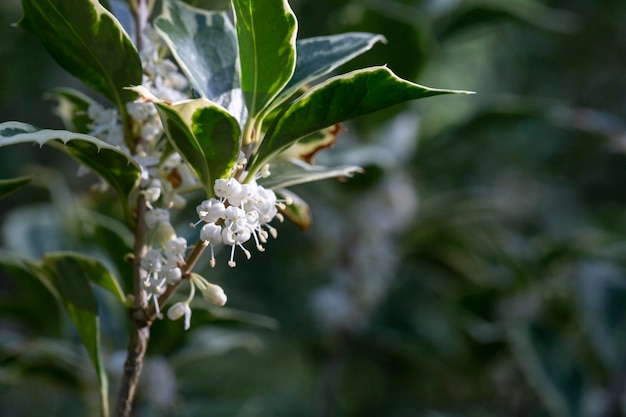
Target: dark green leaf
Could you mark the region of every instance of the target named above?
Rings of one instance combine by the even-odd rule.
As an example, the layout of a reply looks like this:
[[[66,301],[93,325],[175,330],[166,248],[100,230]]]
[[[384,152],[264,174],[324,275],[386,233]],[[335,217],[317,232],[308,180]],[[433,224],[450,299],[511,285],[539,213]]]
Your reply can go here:
[[[33,177],[19,177],[21,178],[16,178],[8,180],[0,180],[0,198],[3,198],[9,195],[18,189],[24,186],[30,182]]]
[[[128,86],[140,84],[142,79],[142,71],[140,59],[137,50],[115,17],[95,0],[70,1],[64,0],[22,0],[23,16],[18,25],[35,35],[54,59],[66,70],[115,104],[125,122],[127,117],[125,103],[134,99],[134,93],[123,88]]]
[[[168,138],[171,143],[206,189],[208,195],[213,195],[213,185],[216,179],[227,177],[234,166],[239,153],[239,139],[241,131],[239,124],[225,109],[204,98],[171,103],[160,100],[150,94],[148,90],[143,87],[134,88],[145,101],[153,102],[157,107]]]
[[[334,77],[314,87],[288,107],[273,123],[260,146],[251,171],[254,172],[273,156],[281,152],[301,138],[307,135],[349,119],[377,111],[404,102],[443,94],[468,93],[464,91],[433,89],[401,79],[385,67],[375,67],[353,71],[344,75]]]
[[[44,280],[65,308],[73,322],[92,362],[96,370],[99,382],[103,416],[108,416],[108,381],[104,363],[101,352],[100,337],[100,321],[97,303],[90,282],[96,283],[118,296],[122,295],[115,279],[105,267],[98,261],[73,253],[57,253],[47,255],[40,264],[29,261],[23,261]]]
[[[58,270],[68,274],[74,274],[79,275],[108,291],[121,301],[124,305],[126,298],[118,281],[108,269],[98,260],[84,256],[80,254],[71,252],[58,252],[49,254],[44,257],[44,265],[55,265]]]
[[[169,47],[179,65],[190,81],[194,89],[202,96],[220,105],[226,109],[241,122],[245,116],[245,107],[240,87],[238,69],[238,51],[236,30],[226,12],[211,12],[190,7],[181,2],[173,0],[164,2],[163,12],[155,22],[155,26]]]
[[[241,83],[245,100],[248,107],[249,115],[253,119],[282,90],[292,76],[295,65],[295,45],[297,26],[296,18],[286,0],[260,2],[252,0],[233,0],[238,38],[241,72]]]
[[[54,145],[76,159],[99,175],[119,193],[124,202],[124,207],[127,208],[127,198],[137,185],[141,176],[140,168],[134,159],[115,147],[94,137],[62,130],[50,130],[46,129],[40,130],[30,125],[18,122],[0,123],[0,147],[24,143],[36,143],[42,146],[46,144]]]
[[[62,325],[59,306],[49,289],[33,271],[25,265],[11,253],[1,253],[0,258],[0,270],[3,274],[3,287],[10,290],[0,292],[0,315],[5,318],[11,318],[24,325],[31,331],[36,332],[39,336],[50,337],[58,337],[61,333]]]

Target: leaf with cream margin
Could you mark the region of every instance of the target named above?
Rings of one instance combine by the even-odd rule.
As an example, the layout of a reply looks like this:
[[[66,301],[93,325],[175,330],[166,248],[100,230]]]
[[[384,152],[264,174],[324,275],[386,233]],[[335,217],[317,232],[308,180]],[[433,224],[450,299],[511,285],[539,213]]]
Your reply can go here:
[[[276,101],[281,102],[295,94],[299,89],[310,84],[331,72],[343,64],[368,51],[378,42],[385,42],[385,38],[381,35],[362,32],[350,32],[336,35],[314,37],[298,40],[296,44],[296,64],[294,74]]]
[[[189,80],[193,88],[202,96],[218,104],[226,109],[242,124],[246,115],[246,109],[240,85],[238,68],[239,60],[236,29],[227,13],[197,9],[179,1],[171,0],[164,2],[162,12],[155,21],[155,27],[170,49],[176,61]]]
[[[204,98],[188,100],[173,103],[158,99],[143,86],[139,86],[132,89],[141,95],[141,100],[155,104],[161,118],[165,131],[170,142],[205,188],[209,197],[213,195],[213,186],[216,179],[225,178],[229,176],[237,160],[239,153],[239,141],[241,129],[236,119],[224,108]]]
[[[446,94],[471,94],[471,92],[430,88],[401,79],[386,67],[374,67],[352,71],[346,74],[334,77],[312,88],[292,103],[279,114],[269,128],[254,158],[250,172],[253,174],[269,160],[292,145],[302,137],[349,119],[364,115],[408,101]]]
[[[0,124],[0,147],[26,143],[35,143],[41,146],[46,144],[59,149],[71,156],[103,178],[111,187],[117,191],[124,203],[124,209],[128,209],[128,197],[138,184],[141,176],[141,169],[135,160],[118,148],[92,136],[61,130],[39,129],[31,125],[19,122],[5,122]]]
[[[118,110],[122,118],[123,126],[128,126],[126,103],[134,100],[134,93],[123,88],[128,86],[140,84],[142,79],[142,67],[138,52],[128,35],[114,15],[105,8],[96,0],[69,1],[65,0],[22,0],[23,16],[19,22],[19,26],[34,34],[57,63],[88,86],[111,101]],[[127,137],[131,136],[127,130]]]
[[[54,114],[61,119],[66,129],[75,132],[87,134],[91,129],[90,125],[94,122],[88,114],[90,106],[97,102],[76,89],[68,88],[57,88],[47,93],[45,97],[56,101],[56,105],[53,110]]]
[[[233,0],[233,6],[235,14],[235,25],[237,30],[241,73],[241,84],[245,101],[247,105],[250,118],[255,118],[280,92],[287,84],[293,75],[296,59],[296,50],[295,46],[297,29],[297,20],[287,1],[279,0],[260,2],[256,0]]]

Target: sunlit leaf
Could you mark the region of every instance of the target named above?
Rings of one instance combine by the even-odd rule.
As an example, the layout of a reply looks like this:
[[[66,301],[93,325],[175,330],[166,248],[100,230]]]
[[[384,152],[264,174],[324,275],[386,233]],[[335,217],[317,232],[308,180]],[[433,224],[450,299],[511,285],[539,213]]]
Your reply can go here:
[[[315,37],[296,41],[297,59],[294,74],[281,94],[281,97],[288,97],[295,93],[298,89],[330,73],[341,65],[372,48],[375,43],[385,41],[384,36],[368,33],[353,32],[336,35]]]
[[[233,0],[238,38],[241,72],[241,84],[245,100],[248,107],[250,117],[255,117],[284,87],[292,76],[295,66],[295,45],[297,26],[296,18],[286,0],[260,2],[253,0]]]
[[[241,130],[237,121],[223,108],[204,98],[171,103],[160,100],[143,87],[134,88],[146,102],[152,102],[156,105],[169,140],[172,145],[187,163],[192,171],[205,187],[208,195],[213,195],[213,184],[216,179],[228,177],[237,159],[239,151],[239,139]]]
[[[11,194],[20,188],[28,184],[32,179],[32,177],[20,177],[12,179],[4,180],[0,180],[0,199],[5,197]]]
[[[125,202],[138,183],[141,175],[140,167],[132,158],[119,149],[91,136],[62,130],[52,130],[44,129],[40,130],[30,125],[18,122],[0,123],[0,147],[24,143],[38,143],[41,147],[45,144],[52,145],[67,153],[99,175],[117,191]],[[128,204],[124,204],[125,209]]]
[[[237,33],[227,12],[211,12],[191,7],[179,1],[165,1],[162,13],[155,21],[155,26],[169,47],[181,69],[187,76],[193,88],[202,96],[226,108],[242,124],[246,111],[239,82]]]
[[[353,71],[344,75],[334,77],[312,88],[287,108],[273,123],[260,146],[251,171],[255,171],[274,155],[281,152],[301,138],[307,135],[349,119],[377,111],[404,102],[444,94],[467,93],[463,91],[433,89],[401,79],[385,67],[375,67]]]

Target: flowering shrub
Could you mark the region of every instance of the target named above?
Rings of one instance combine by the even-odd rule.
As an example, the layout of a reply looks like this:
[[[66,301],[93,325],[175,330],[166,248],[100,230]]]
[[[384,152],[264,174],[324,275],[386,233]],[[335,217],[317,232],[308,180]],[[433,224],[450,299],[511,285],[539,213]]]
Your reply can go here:
[[[0,146],[29,142],[58,147],[103,179],[96,187],[101,193],[111,187],[117,194],[134,238],[133,289],[123,289],[117,277],[100,260],[78,253],[50,253],[39,262],[19,258],[14,266],[27,270],[55,291],[68,311],[95,366],[101,387],[102,415],[108,415],[107,380],[101,357],[97,303],[89,283],[94,283],[113,293],[129,310],[133,328],[115,415],[128,415],[152,325],[184,281],[190,282],[188,297],[169,306],[166,316],[173,320],[184,318],[184,329],[190,328],[191,303],[198,289],[205,301],[222,307],[228,300],[223,289],[192,270],[207,247],[210,252],[210,266],[216,266],[216,246],[229,246],[227,265],[235,268],[238,257],[252,258],[251,246],[262,252],[266,241],[278,234],[272,222],[287,219],[306,229],[310,221],[307,204],[287,188],[292,185],[336,177],[348,177],[361,169],[355,166],[318,166],[313,157],[318,151],[332,145],[340,129],[337,123],[405,101],[460,91],[430,89],[396,77],[387,67],[371,67],[336,76],[328,76],[338,67],[384,39],[378,34],[353,33],[296,40],[297,21],[287,1],[234,0],[230,11],[205,11],[175,0],[164,1],[158,12],[151,0],[109,1],[22,0],[24,15],[19,25],[34,34],[58,63],[110,103],[104,104],[70,88],[52,92],[58,103],[56,111],[68,130],[41,129],[19,122],[0,123]],[[188,193],[204,192],[206,198],[196,207],[198,218],[189,219],[190,227],[198,229],[195,244],[178,235],[170,220],[171,213],[185,207]],[[29,181],[23,178],[1,182],[0,193],[4,195]]]

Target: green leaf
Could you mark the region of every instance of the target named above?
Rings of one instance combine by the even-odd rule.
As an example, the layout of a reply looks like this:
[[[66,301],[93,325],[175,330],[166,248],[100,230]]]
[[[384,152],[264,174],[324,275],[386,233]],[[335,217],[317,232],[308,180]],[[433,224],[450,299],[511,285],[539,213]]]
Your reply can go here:
[[[142,71],[140,59],[137,50],[115,17],[95,0],[70,1],[64,0],[22,0],[23,16],[18,25],[35,35],[54,59],[66,70],[115,104],[126,126],[127,113],[125,103],[134,99],[134,94],[123,87],[140,84],[142,79]]]
[[[166,133],[171,144],[181,156],[206,189],[209,196],[213,195],[213,184],[216,179],[228,177],[236,162],[239,152],[239,141],[241,129],[237,121],[225,109],[210,101],[203,98],[172,103],[160,100],[152,95],[145,87],[140,86],[133,89],[147,102],[153,102],[157,107]]]
[[[61,272],[69,274],[78,274],[109,292],[119,299],[122,304],[126,304],[126,297],[116,277],[99,261],[74,252],[57,252],[48,254],[44,258],[44,265],[50,265],[54,264]]]
[[[58,0],[21,0],[24,14],[18,25],[33,33],[39,39],[50,54],[62,67],[99,93],[108,98],[120,108],[124,103],[133,99],[132,93],[122,88],[131,85],[141,83],[142,75],[140,59],[136,49],[116,18],[95,0],[74,1]]]
[[[129,195],[137,185],[141,176],[140,167],[132,158],[117,148],[92,136],[61,130],[50,130],[46,129],[40,130],[28,124],[17,122],[0,123],[0,147],[24,143],[36,143],[40,145],[49,144],[57,147],[91,169],[100,176],[119,193],[124,202],[125,209],[127,209],[127,200]]]
[[[245,101],[248,107],[249,115],[253,119],[282,90],[292,76],[295,66],[295,44],[297,28],[297,20],[286,0],[267,1],[263,2],[252,0],[234,0],[235,21],[237,30],[241,71],[241,82]]]
[[[53,111],[55,115],[59,117],[63,122],[66,128],[71,131],[81,133],[87,133],[92,129],[88,126],[93,122],[88,113],[88,109],[95,101],[79,91],[69,88],[57,88],[46,94],[46,98],[56,100],[57,104]]]
[[[100,321],[97,302],[89,281],[96,283],[119,297],[123,297],[116,280],[104,266],[96,260],[72,253],[56,253],[45,256],[41,263],[27,261],[23,262],[38,274],[47,284],[65,308],[73,322],[95,368],[99,382],[103,416],[108,416],[108,381],[100,345]]]
[[[338,67],[370,49],[378,42],[384,42],[385,38],[381,35],[358,32],[353,32],[336,35],[316,37],[296,41],[297,59],[294,74],[285,88],[280,94],[280,98],[287,98],[294,94],[300,88],[328,74]]]
[[[251,172],[256,172],[268,159],[281,152],[301,138],[307,135],[349,119],[377,111],[404,102],[443,94],[470,93],[465,91],[433,89],[401,79],[386,67],[373,67],[354,71],[344,75],[334,77],[314,87],[293,103],[279,115],[268,130],[255,158]]]
[[[276,160],[271,163],[271,175],[266,178],[262,178],[258,180],[258,184],[266,188],[277,189],[287,188],[294,185],[331,178],[344,177],[350,177],[355,173],[362,172],[362,168],[355,166],[326,167],[318,165],[312,165],[300,160],[294,159],[289,160]]]
[[[226,12],[211,12],[191,7],[179,1],[171,0],[165,2],[162,13],[155,21],[155,27],[169,47],[177,62],[195,90],[202,96],[218,104],[226,109],[242,123],[246,111],[241,91],[238,70],[238,50],[236,30]]]
[[[14,320],[39,336],[50,337],[59,337],[62,328],[61,313],[59,306],[49,289],[33,271],[27,267],[11,252],[0,252],[0,271],[2,272],[4,285],[12,290],[0,292],[0,315],[4,318]]]
[[[32,179],[32,177],[21,177],[7,180],[0,180],[0,198],[3,198],[11,194],[20,188],[28,184]]]

